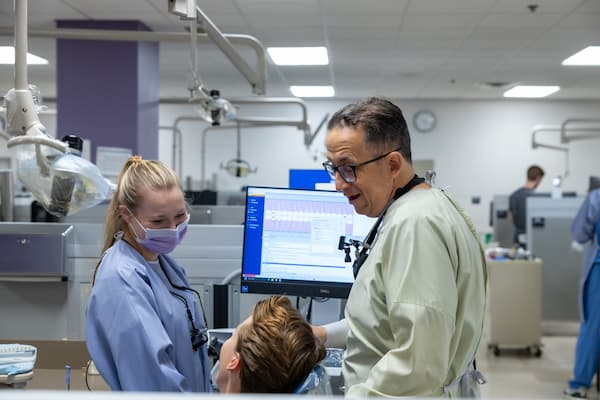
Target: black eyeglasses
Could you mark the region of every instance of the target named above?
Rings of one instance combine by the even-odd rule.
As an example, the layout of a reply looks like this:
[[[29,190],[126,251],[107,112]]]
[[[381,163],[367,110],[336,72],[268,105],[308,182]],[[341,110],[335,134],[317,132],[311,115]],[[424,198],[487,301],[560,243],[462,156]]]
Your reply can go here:
[[[356,170],[357,168],[379,160],[384,158],[390,154],[398,151],[402,148],[399,147],[379,156],[367,161],[357,164],[345,164],[337,166],[330,161],[323,162],[322,164],[324,168],[328,173],[332,179],[336,178],[335,173],[339,173],[342,179],[347,183],[352,183],[356,181]]]

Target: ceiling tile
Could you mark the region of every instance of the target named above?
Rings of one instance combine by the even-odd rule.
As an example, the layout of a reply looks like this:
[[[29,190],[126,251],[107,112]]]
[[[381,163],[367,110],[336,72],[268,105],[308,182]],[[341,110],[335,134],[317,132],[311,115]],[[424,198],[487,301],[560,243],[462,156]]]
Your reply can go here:
[[[318,0],[304,0],[300,1],[286,0],[240,0],[235,2],[242,13],[247,16],[256,15],[289,16],[296,18],[300,15],[304,16],[309,15],[317,16],[320,15],[320,8]]]
[[[28,15],[29,19],[45,16],[46,18],[51,17],[55,19],[66,18],[64,19],[73,18],[84,18],[87,16],[81,13],[79,7],[72,6],[73,1],[47,0],[28,0]],[[81,4],[86,3],[80,1]],[[7,0],[5,3],[9,3]],[[14,15],[14,9],[12,8]]]
[[[562,19],[558,25],[559,28],[564,29],[589,29],[595,32],[600,32],[600,17],[595,13],[583,14],[573,14],[569,15]]]
[[[560,14],[569,13],[579,8],[586,0],[572,0],[568,1],[562,0],[538,0],[534,1],[512,0],[504,0],[495,2],[491,11],[495,13],[508,13],[513,14],[517,13],[528,14],[532,14],[528,6],[532,4],[538,5],[534,15],[549,13],[556,13]]]
[[[458,28],[465,29],[469,29],[476,25],[481,21],[482,17],[478,14],[462,13],[463,14],[454,13],[450,14],[416,14],[404,19],[402,25],[403,29],[416,30],[432,30],[434,34],[439,34],[438,29],[445,29],[450,28],[454,29]]]
[[[600,13],[600,3],[596,0],[582,0],[580,5],[575,12],[585,14],[596,13],[596,14]]]
[[[484,26],[480,26],[473,29],[468,38],[474,38],[480,41],[489,41],[493,42],[498,41],[512,41],[524,43],[524,42],[537,39],[544,34],[544,30],[539,28],[525,26],[508,28]]]
[[[403,19],[396,15],[389,14],[366,15],[359,13],[355,13],[350,15],[340,14],[327,15],[323,20],[324,24],[329,28],[347,28],[358,27],[389,28],[398,29]],[[319,18],[316,22],[321,22]]]
[[[353,41],[363,39],[367,41],[384,40],[391,40],[399,35],[398,29],[392,28],[368,27],[359,27],[338,27],[329,29],[328,37],[333,41],[335,40],[346,41]]]
[[[472,27],[465,27],[430,29],[423,29],[417,25],[408,27],[404,25],[398,35],[398,37],[402,40],[409,42],[411,47],[418,47],[422,40],[438,40],[442,41],[448,39],[463,39],[469,36],[472,31]]]
[[[402,14],[410,1],[408,0],[377,0],[373,2],[361,0],[328,0],[322,2],[325,14],[329,17],[333,15],[345,16],[352,15],[358,15],[371,18],[372,15],[397,15]]]
[[[128,1],[116,0],[88,1],[73,0],[62,0],[63,5],[68,6],[74,10],[76,10],[89,17],[95,19],[120,19],[143,20],[149,16],[155,17],[161,16],[161,9],[157,10],[153,5],[146,0],[126,0]],[[30,5],[30,9],[32,13],[37,12],[37,6]],[[45,0],[36,0],[40,3],[45,3]],[[167,9],[167,5],[165,1],[165,12]]]
[[[304,18],[299,18],[287,16],[281,17],[275,17],[268,15],[246,15],[244,18],[247,23],[254,28],[259,30],[276,28],[280,31],[289,28],[301,28],[309,30],[320,29],[321,25],[319,20],[312,18],[308,19]]]
[[[488,15],[479,22],[478,27],[506,30],[511,30],[518,29],[524,31],[535,31],[542,32],[546,29],[558,23],[563,17],[561,14],[550,13],[540,14],[527,14],[523,13],[519,14],[509,14],[495,13]]]
[[[483,14],[489,11],[495,2],[495,0],[454,0],[450,1],[428,0],[411,1],[408,7],[408,14],[454,14],[452,13],[464,14],[468,13],[473,14]]]
[[[202,10],[205,13],[209,15],[225,13],[228,14],[239,14],[239,8],[237,5],[235,0],[196,0],[198,5]],[[159,3],[165,3],[165,0],[151,0]]]
[[[198,5],[223,32],[253,35],[265,46],[298,45],[329,45],[331,66],[313,70],[289,69],[269,65],[268,94],[282,93],[289,97],[289,81],[320,82],[335,81],[338,97],[358,97],[377,91],[400,96],[462,98],[466,97],[495,98],[494,92],[481,90],[477,84],[482,80],[511,80],[554,79],[571,88],[561,91],[560,96],[600,99],[598,68],[561,68],[561,60],[588,45],[600,45],[600,0],[535,0],[538,7],[535,13],[529,12],[527,0],[377,0],[373,2],[361,0],[199,0]],[[157,31],[184,32],[187,24],[168,12],[166,0],[29,0],[29,30],[53,28],[55,19],[138,19]],[[198,44],[198,63],[201,76],[210,87],[217,87],[237,95],[250,95],[249,84],[213,42]],[[160,42],[161,93],[172,91],[182,96],[187,96],[190,43]],[[31,69],[30,78],[38,80],[41,87],[54,88],[55,40],[30,37],[30,49],[49,59],[51,65],[45,69]],[[14,12],[11,0],[0,1],[0,26],[13,27]],[[252,68],[256,63],[256,54],[246,46],[235,46]],[[1,66],[0,87],[12,87],[12,73]],[[13,44],[12,32],[0,37],[0,43]],[[162,81],[176,84],[176,89],[171,89]]]
[[[273,46],[288,46],[305,45],[318,46],[325,45],[325,41],[321,30],[317,29],[308,30],[299,28],[294,28],[282,30],[275,28],[270,28],[268,29],[262,29],[259,33],[254,35],[263,43],[264,47]]]

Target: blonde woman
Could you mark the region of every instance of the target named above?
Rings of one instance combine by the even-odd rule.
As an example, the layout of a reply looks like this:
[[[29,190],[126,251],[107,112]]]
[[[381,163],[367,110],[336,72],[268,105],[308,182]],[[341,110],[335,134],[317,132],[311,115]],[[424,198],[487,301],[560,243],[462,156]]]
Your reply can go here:
[[[210,392],[210,373],[206,345],[206,326],[199,296],[190,287],[184,270],[169,255],[183,239],[187,230],[189,215],[180,185],[174,172],[159,161],[142,159],[135,155],[126,162],[119,176],[118,188],[107,211],[104,246],[101,259],[94,273],[94,282],[87,310],[86,322],[88,351],[102,376],[113,390]]]

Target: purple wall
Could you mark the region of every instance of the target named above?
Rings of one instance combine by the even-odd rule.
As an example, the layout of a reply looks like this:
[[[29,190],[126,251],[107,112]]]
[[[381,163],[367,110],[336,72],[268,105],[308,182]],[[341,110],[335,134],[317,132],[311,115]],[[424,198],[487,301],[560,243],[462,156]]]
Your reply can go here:
[[[158,159],[159,56],[158,42],[132,42],[118,41],[57,39],[57,138],[67,134],[74,134],[92,141],[92,161],[95,162],[97,146],[111,146],[128,148],[147,159]],[[139,21],[57,21],[57,28],[136,30],[149,30]]]

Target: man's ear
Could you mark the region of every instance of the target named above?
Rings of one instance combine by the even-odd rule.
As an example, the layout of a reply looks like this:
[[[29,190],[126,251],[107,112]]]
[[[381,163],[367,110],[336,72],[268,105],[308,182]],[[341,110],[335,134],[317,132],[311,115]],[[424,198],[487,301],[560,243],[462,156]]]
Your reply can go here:
[[[399,152],[395,151],[390,154],[388,160],[388,164],[390,172],[392,176],[396,176],[400,174],[400,170],[401,170],[405,162],[406,162],[403,157]]]
[[[239,372],[241,365],[241,361],[240,354],[236,351],[227,365],[226,367],[227,371]]]

